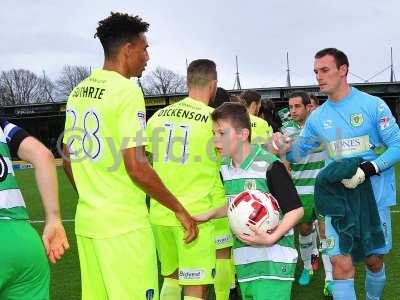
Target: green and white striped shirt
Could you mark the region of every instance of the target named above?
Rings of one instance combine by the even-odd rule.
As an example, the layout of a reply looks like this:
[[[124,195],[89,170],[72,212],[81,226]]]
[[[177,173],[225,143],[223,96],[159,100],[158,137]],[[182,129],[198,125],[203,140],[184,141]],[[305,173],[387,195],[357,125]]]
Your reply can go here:
[[[273,194],[277,199],[282,211],[285,213],[301,206],[299,199],[289,175],[281,162],[273,155],[267,152],[259,145],[252,145],[252,151],[239,168],[235,168],[230,161],[226,160],[222,163],[221,172],[224,182],[225,191],[229,201],[243,191],[255,189]],[[245,244],[236,238],[234,239],[233,256],[239,282],[244,282],[261,279],[294,280],[294,273],[298,255],[294,244],[293,229],[292,229],[274,245],[269,247],[265,246],[258,246],[256,247]],[[286,190],[287,197],[278,197],[283,194],[273,193],[277,189]],[[277,169],[279,173],[274,173]],[[288,190],[292,194],[287,194]]]
[[[28,219],[28,215],[23,197],[18,186],[12,164],[12,158],[10,154],[10,148],[15,155],[19,146],[23,139],[27,137],[27,133],[16,125],[8,122],[4,119],[0,119],[0,219],[17,219],[21,220]]]

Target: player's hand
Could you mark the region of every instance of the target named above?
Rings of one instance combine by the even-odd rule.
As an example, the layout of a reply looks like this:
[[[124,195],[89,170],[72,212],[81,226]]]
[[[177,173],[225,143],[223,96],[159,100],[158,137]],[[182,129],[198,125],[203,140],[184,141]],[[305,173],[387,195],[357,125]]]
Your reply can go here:
[[[200,215],[194,216],[193,218],[196,222],[201,223],[206,222],[214,218],[215,210],[211,210],[207,212]]]
[[[175,214],[177,218],[184,228],[185,232],[185,236],[184,239],[187,244],[191,242],[197,238],[198,234],[198,228],[195,220],[188,214],[186,210],[181,211],[183,212],[179,212],[175,213]]]
[[[365,175],[364,171],[360,168],[357,168],[357,170],[353,177],[348,179],[344,179],[341,181],[346,188],[353,189],[357,187],[357,186],[365,181]]]
[[[42,238],[46,251],[46,253],[51,263],[56,263],[64,254],[65,250],[69,249],[69,245],[64,228],[60,220],[58,218],[57,220],[46,222],[45,226],[43,231]]]
[[[290,138],[286,135],[281,134],[283,133],[277,132],[273,134],[272,139],[272,146],[275,151],[275,154],[283,155],[290,150],[291,146],[291,142]]]
[[[274,245],[277,241],[277,240],[273,234],[267,233],[253,225],[249,224],[249,229],[250,227],[251,232],[249,235],[245,234],[240,234],[236,237],[244,243],[250,245],[259,245],[270,246]]]
[[[348,188],[353,189],[370,177],[374,175],[379,175],[378,173],[379,171],[372,162],[368,161],[365,161],[361,163],[353,177],[348,179],[344,179],[341,181],[347,189]]]

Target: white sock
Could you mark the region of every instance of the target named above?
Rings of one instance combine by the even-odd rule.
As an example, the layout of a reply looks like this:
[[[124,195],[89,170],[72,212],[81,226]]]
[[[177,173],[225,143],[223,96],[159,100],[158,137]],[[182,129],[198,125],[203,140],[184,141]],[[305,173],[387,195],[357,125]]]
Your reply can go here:
[[[318,253],[317,236],[318,238],[318,236],[315,224],[313,224],[313,228],[311,234],[309,235],[312,235],[312,243],[313,253]]]
[[[322,259],[324,267],[325,275],[325,280],[327,281],[331,281],[333,280],[332,271],[332,265],[329,256],[325,254],[322,254]]]
[[[302,259],[304,264],[304,268],[310,270],[312,269],[311,261],[311,257],[313,249],[313,234],[311,233],[308,235],[304,236],[300,234],[299,235],[299,247],[301,259]]]

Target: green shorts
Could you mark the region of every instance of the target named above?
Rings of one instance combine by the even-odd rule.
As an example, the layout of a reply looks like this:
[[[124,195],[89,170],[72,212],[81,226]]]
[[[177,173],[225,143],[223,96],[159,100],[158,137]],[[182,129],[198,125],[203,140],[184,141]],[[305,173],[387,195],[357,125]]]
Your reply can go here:
[[[216,257],[216,249],[214,239],[214,225],[209,221],[198,226],[199,230],[199,234],[196,240],[187,245],[184,241],[184,232],[181,226],[173,226],[153,225],[153,230],[155,238],[158,255],[161,265],[161,274],[166,277],[178,270],[180,285],[203,285],[212,284],[214,280]]]
[[[215,229],[215,240],[216,248],[217,250],[226,248],[234,246],[233,245],[233,237],[230,228],[228,219],[227,217],[225,218],[215,219],[211,221],[214,225]]]
[[[261,279],[244,282],[239,283],[242,300],[291,300],[291,293],[292,285],[293,281],[283,280]]]
[[[41,239],[34,228],[25,220],[0,220],[0,299],[27,300],[44,300],[49,299],[50,272],[48,262]]]
[[[302,205],[304,209],[304,214],[302,218],[299,222],[299,224],[304,223],[310,223],[316,220],[315,204],[314,199],[314,195],[301,195],[300,198]]]
[[[144,228],[110,238],[102,239],[89,238],[77,235],[77,240],[80,264],[81,268],[82,292],[82,300],[108,300],[131,299],[158,299],[159,295],[158,288],[158,274],[157,261],[154,240],[151,228]]]

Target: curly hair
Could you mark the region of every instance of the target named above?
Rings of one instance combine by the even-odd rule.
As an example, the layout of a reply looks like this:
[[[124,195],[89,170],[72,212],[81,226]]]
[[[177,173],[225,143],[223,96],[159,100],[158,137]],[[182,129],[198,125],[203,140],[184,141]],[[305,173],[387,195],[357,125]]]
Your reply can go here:
[[[143,21],[139,16],[134,16],[134,17],[124,13],[118,13],[111,12],[110,16],[100,21],[96,30],[96,34],[93,36],[99,38],[104,50],[105,57],[108,58],[113,56],[121,45],[128,42],[132,42],[139,37],[140,34],[148,31],[149,25],[148,23]]]

